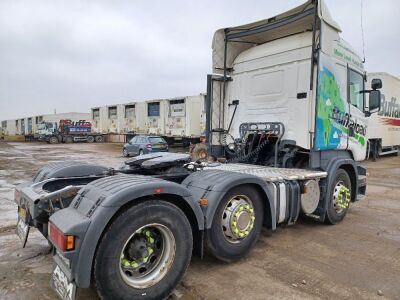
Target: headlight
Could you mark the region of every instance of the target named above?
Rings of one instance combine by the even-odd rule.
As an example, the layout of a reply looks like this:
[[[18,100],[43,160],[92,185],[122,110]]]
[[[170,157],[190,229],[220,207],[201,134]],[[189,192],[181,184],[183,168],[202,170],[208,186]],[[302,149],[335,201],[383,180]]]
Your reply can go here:
[[[229,144],[228,145],[228,149],[231,150],[235,150],[236,146],[235,143],[231,143]]]

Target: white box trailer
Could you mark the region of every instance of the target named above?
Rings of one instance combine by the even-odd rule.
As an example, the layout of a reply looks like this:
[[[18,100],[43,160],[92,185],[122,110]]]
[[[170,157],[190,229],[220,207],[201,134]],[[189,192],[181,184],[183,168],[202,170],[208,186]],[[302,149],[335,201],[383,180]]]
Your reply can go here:
[[[106,133],[113,133],[120,134],[131,133],[135,133],[139,131],[137,119],[138,112],[136,111],[137,109],[138,103],[134,102],[129,103],[112,105],[101,107],[95,107],[91,109],[92,121],[93,127],[97,132]]]
[[[107,127],[109,133],[118,133],[120,125],[118,121],[118,111],[121,111],[121,105],[112,105],[106,107],[106,112],[107,116],[106,123],[106,129]]]
[[[165,137],[169,144],[177,143],[181,143],[185,146],[192,142],[197,142],[202,134],[204,134],[205,126],[205,95],[203,94],[194,96],[178,97],[177,98],[167,99],[165,107],[166,111],[165,114],[166,118],[165,129]]]
[[[141,108],[141,113],[144,113],[144,123],[141,119],[139,124],[141,131],[146,134],[161,135],[165,135],[165,127],[166,109],[167,101],[162,99],[157,99],[159,100],[154,100],[146,101]]]
[[[122,120],[122,131],[125,133],[135,133],[139,131],[139,127],[137,121],[137,114],[136,109],[137,103],[133,102],[129,103],[123,104],[123,110],[121,118]]]
[[[170,144],[178,142],[187,145],[198,140],[205,130],[205,93],[194,96],[177,97],[168,99],[158,99],[141,102],[131,102],[123,104],[118,104],[99,107],[95,107],[91,109],[91,118],[94,130],[105,134],[109,133],[118,134],[150,134],[163,136]]]
[[[2,121],[2,133],[5,135],[17,135],[17,123],[20,123],[15,119],[11,119],[13,120],[6,120]]]
[[[107,121],[108,117],[107,112],[107,107],[103,106],[104,107],[95,107],[91,109],[91,120],[94,132],[102,133],[104,134],[109,132],[107,126]]]
[[[368,139],[370,147],[370,153],[374,159],[381,155],[399,153],[400,149],[400,78],[384,72],[376,72],[372,73],[368,73],[368,83],[370,84],[372,78],[378,78],[382,80],[383,84],[381,104],[381,108],[379,112],[371,116],[368,125]]]

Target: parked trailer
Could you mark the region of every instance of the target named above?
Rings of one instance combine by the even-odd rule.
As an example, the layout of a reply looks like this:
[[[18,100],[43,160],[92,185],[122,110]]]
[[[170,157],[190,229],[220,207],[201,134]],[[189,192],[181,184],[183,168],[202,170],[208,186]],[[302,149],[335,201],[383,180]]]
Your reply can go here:
[[[141,129],[139,119],[138,121],[139,116],[140,106],[144,105],[143,103],[129,102],[130,103],[110,105],[105,107],[95,107],[91,109],[92,116],[92,120],[93,128],[97,131],[105,134],[108,133],[115,133],[122,134],[138,132],[144,129],[144,123]]]
[[[152,100],[144,102],[144,106],[142,106],[142,110],[144,110],[144,127],[145,128],[141,127],[145,134],[158,135],[165,135],[165,128],[166,110],[165,108],[167,104],[166,100],[160,99],[156,100]]]
[[[372,116],[371,117],[368,124],[368,139],[370,147],[370,154],[375,161],[379,156],[396,153],[400,153],[400,78],[394,76],[383,72],[379,72],[375,73],[368,73],[369,83],[371,78],[378,78],[382,80],[383,84],[381,107],[380,111]]]
[[[7,125],[8,121],[6,120],[2,121],[1,122],[0,135],[0,139],[4,139],[4,137],[6,134],[7,129]]]
[[[166,118],[165,125],[165,134],[164,139],[166,139],[169,144],[181,144],[188,147],[190,143],[199,143],[201,134],[204,134],[205,126],[205,94],[201,94],[197,96],[178,97],[166,100],[167,104],[165,106],[166,111],[165,114]]]
[[[205,129],[205,112],[204,103],[205,95],[201,94],[196,96],[177,97],[169,99],[165,99],[151,100],[143,102],[131,102],[123,104],[117,104],[104,107],[95,107],[91,109],[93,127],[95,131],[105,134],[109,133],[123,135],[146,134],[161,135],[167,140],[169,144],[179,143],[187,146],[191,142],[197,142]]]
[[[366,190],[366,170],[358,163],[366,156],[365,115],[379,110],[381,81],[375,80],[370,91],[365,91],[362,60],[339,38],[340,26],[331,18],[324,1],[311,1],[270,19],[231,28],[224,28],[215,33],[213,47],[214,72],[223,69],[223,75],[208,75],[207,127],[213,153],[226,157],[228,164],[191,162],[188,154],[154,153],[129,159],[121,169],[115,169],[79,162],[64,162],[50,164],[39,170],[31,182],[23,183],[16,188],[15,200],[19,207],[18,234],[25,245],[30,226],[36,226],[55,247],[53,254],[55,265],[51,278],[51,286],[62,299],[74,299],[76,287],[85,288],[95,286],[100,297],[106,299],[163,299],[169,295],[184,275],[193,253],[202,257],[205,246],[217,259],[228,262],[236,261],[246,255],[256,243],[263,225],[273,231],[280,225],[293,225],[301,214],[335,225],[343,220],[351,202],[362,199]],[[369,93],[368,110],[364,111],[364,93]]]
[[[95,107],[91,109],[92,118],[91,118],[93,129],[96,133],[97,132],[105,134],[109,132],[107,126],[106,121],[108,118],[107,112],[107,108],[105,107]]]
[[[17,134],[17,131],[16,120],[4,120],[3,122],[2,120],[2,124],[3,134],[6,136],[12,136]]]

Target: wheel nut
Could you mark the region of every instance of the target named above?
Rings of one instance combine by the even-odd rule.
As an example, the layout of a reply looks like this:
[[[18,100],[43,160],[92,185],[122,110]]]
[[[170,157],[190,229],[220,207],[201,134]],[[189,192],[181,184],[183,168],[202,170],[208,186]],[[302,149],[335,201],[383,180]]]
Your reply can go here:
[[[126,259],[122,259],[122,261],[121,262],[124,267],[129,267],[130,266],[130,262]]]

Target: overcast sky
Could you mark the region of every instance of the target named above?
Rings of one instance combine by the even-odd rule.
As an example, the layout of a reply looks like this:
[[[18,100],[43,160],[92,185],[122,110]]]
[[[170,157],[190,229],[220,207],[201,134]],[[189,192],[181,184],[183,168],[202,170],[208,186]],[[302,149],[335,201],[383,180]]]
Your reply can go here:
[[[88,112],[91,107],[117,103],[198,94],[206,91],[206,74],[211,71],[211,42],[214,31],[218,28],[232,26],[267,18],[301,4],[305,0],[289,0],[283,1],[269,0],[183,1],[171,0],[135,1],[131,0],[115,1],[0,0],[0,120],[50,113],[75,111]],[[396,0],[363,0],[366,65],[367,71],[384,71],[400,76],[400,2]],[[351,43],[358,52],[362,54],[362,45],[360,19],[360,0],[327,0],[331,13],[343,30],[342,37]]]

